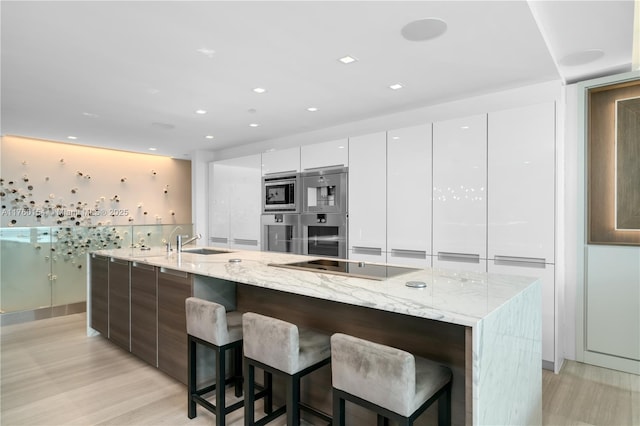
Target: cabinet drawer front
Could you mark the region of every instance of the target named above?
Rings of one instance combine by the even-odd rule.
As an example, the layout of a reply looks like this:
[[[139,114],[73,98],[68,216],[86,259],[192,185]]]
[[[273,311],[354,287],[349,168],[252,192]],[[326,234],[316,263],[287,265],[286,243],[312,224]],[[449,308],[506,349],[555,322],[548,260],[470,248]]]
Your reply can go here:
[[[180,381],[186,384],[187,376],[187,340],[185,298],[192,296],[191,274],[187,274],[187,278],[161,272],[158,275],[158,368]]]
[[[163,280],[167,280],[175,282],[181,282],[185,284],[191,284],[191,280],[192,276],[188,273],[183,271],[179,271],[162,267],[159,271],[159,275]]]

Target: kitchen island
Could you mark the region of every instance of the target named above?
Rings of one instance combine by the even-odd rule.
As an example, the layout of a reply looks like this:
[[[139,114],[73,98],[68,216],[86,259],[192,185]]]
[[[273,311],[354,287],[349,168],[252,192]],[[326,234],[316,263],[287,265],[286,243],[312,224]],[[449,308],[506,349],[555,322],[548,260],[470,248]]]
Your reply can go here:
[[[192,277],[191,295],[224,303],[227,308],[262,313],[330,333],[342,332],[404,349],[418,355],[430,358],[449,366],[453,372],[453,424],[501,425],[524,424],[541,424],[541,289],[538,280],[529,278],[434,269],[421,269],[381,280],[376,280],[274,267],[269,264],[282,264],[305,260],[310,257],[277,253],[239,251],[219,254],[167,253],[162,250],[119,249],[98,251],[91,255],[153,268],[159,272],[184,273]],[[330,374],[326,373],[302,392],[316,404],[328,411],[330,407]],[[409,281],[425,282],[426,288],[412,288],[405,285]],[[95,288],[90,275],[88,294],[95,295]],[[92,297],[88,302],[88,319],[92,318]],[[364,416],[353,409],[355,418]],[[185,307],[176,305],[176,310],[182,312]]]

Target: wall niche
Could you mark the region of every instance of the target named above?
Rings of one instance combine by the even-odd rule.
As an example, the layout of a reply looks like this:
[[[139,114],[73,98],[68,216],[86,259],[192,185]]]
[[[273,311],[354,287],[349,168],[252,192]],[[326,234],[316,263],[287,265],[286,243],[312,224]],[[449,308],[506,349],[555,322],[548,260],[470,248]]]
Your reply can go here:
[[[640,245],[640,79],[617,84],[592,88],[588,92],[588,128],[588,176],[587,180],[588,206],[588,244]]]

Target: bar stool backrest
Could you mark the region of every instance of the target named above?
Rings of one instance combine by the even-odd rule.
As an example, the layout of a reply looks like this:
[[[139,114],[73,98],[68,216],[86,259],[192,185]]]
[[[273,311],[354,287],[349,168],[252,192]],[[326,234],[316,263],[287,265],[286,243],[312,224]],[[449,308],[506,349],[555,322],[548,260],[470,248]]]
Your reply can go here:
[[[274,318],[248,312],[243,315],[244,356],[273,367],[289,374],[293,374],[298,371],[299,359],[299,333],[296,325]]]
[[[415,371],[415,359],[413,355],[405,351],[343,334],[338,333],[331,336],[332,370],[332,379],[333,387],[339,389],[407,417],[412,414],[415,395],[416,376]]]
[[[187,333],[193,336],[211,343],[218,346],[222,346],[230,343],[230,338],[229,334],[225,307],[217,303],[194,297],[190,297],[185,300],[187,327]]]

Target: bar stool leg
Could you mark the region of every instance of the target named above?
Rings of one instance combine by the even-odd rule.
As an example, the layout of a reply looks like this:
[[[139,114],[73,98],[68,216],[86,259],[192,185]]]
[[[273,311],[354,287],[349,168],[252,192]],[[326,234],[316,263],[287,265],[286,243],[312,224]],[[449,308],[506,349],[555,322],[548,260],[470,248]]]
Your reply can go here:
[[[389,424],[389,419],[385,417],[380,414],[377,414],[377,426],[388,426]]]
[[[244,393],[245,397],[244,401],[244,422],[245,426],[252,426],[255,422],[254,418],[255,402],[255,370],[253,365],[250,365],[245,359],[244,366],[244,371],[246,375],[244,382]]]
[[[225,426],[225,388],[226,374],[224,366],[225,366],[225,350],[218,348],[216,351],[216,379],[217,383],[216,388],[216,426]]]
[[[451,384],[449,383],[445,391],[438,400],[438,426],[446,426],[451,424]]]
[[[234,365],[235,387],[235,397],[241,397],[242,395],[242,350],[241,346],[237,346],[233,349],[234,353]]]
[[[333,426],[344,426],[345,422],[345,400],[339,397],[335,391],[333,393]]]
[[[287,378],[286,393],[286,400],[287,426],[299,426],[300,422],[300,407],[299,403],[300,397],[300,378],[297,374]]]
[[[196,392],[196,342],[189,336],[188,347],[188,418],[193,419],[196,415],[196,403],[191,396]]]
[[[265,414],[271,414],[273,411],[272,385],[272,374],[268,372],[264,371],[263,382],[264,380],[264,387],[267,392],[264,398],[264,410]]]

